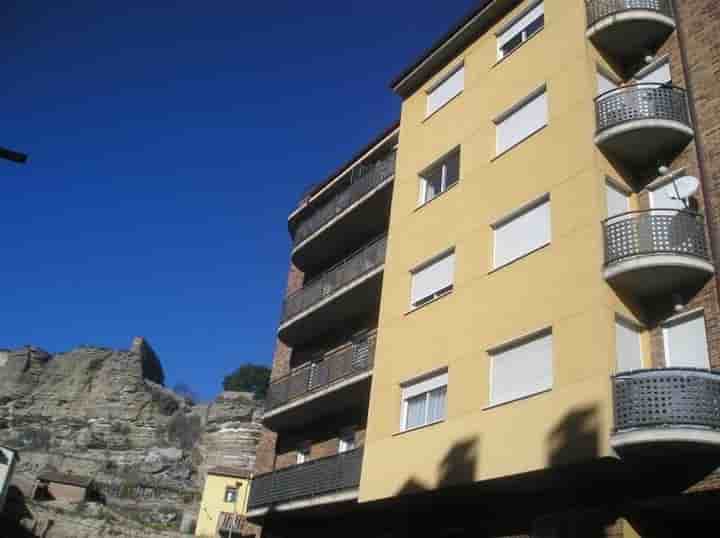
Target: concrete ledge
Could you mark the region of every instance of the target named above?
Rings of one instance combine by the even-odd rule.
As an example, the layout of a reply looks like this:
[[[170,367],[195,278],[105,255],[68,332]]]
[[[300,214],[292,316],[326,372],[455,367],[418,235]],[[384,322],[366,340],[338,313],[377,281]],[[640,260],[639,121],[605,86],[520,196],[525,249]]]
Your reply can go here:
[[[612,435],[610,441],[611,447],[615,450],[622,450],[622,448],[633,447],[640,445],[648,445],[661,443],[676,444],[689,444],[716,447],[720,450],[720,432],[716,431],[690,427],[669,427],[667,428],[656,428],[638,429],[617,433]]]
[[[595,143],[599,146],[611,139],[630,132],[641,130],[651,129],[655,130],[660,129],[667,129],[676,131],[687,136],[691,139],[694,137],[694,129],[691,127],[679,121],[659,119],[638,119],[636,120],[629,120],[599,132],[595,137]]]
[[[356,500],[358,497],[358,487],[352,489],[301,499],[284,502],[265,507],[248,510],[246,517],[251,518],[261,517],[269,512],[284,512],[348,501]]]
[[[711,274],[715,273],[713,264],[708,261],[696,257],[679,254],[648,254],[646,255],[638,255],[613,262],[609,266],[604,269],[603,273],[605,280],[612,280],[619,275],[640,270],[662,267],[685,268]]]
[[[629,9],[629,10],[609,15],[600,19],[589,27],[586,32],[586,37],[590,38],[606,29],[615,25],[630,22],[656,22],[659,24],[664,25],[672,29],[676,26],[673,18],[653,10],[637,9]]]

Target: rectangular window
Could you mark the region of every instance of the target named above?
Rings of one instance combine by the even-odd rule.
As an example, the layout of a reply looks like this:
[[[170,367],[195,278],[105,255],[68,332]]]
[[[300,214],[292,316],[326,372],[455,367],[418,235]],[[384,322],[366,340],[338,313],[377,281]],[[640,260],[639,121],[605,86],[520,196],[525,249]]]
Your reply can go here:
[[[411,305],[415,307],[419,306],[451,290],[453,287],[455,264],[455,254],[453,250],[423,264],[420,268],[411,271]]]
[[[426,203],[445,191],[457,182],[459,178],[460,156],[459,148],[449,154],[420,174],[420,191],[419,204]]]
[[[502,59],[539,31],[544,27],[544,4],[541,2],[528,10],[512,21],[509,26],[504,27],[497,35],[498,60]]]
[[[224,501],[227,503],[235,503],[237,499],[237,488],[231,487],[227,487],[225,491]]]
[[[598,95],[599,95],[617,88],[618,84],[609,77],[602,73],[603,72],[598,72],[597,75]]]
[[[310,445],[304,445],[299,447],[297,451],[296,462],[298,464],[302,464],[308,461],[310,456]]]
[[[686,367],[710,369],[704,313],[701,311],[681,317],[675,320],[670,320],[663,325],[663,331],[665,358],[666,367]]]
[[[616,348],[617,372],[623,372],[641,369],[643,364],[642,357],[641,332],[632,324],[620,318],[616,318],[615,328],[616,336]]]
[[[628,195],[610,182],[606,182],[606,192],[607,214],[608,218],[630,211],[630,200]]]
[[[355,449],[356,445],[355,438],[355,431],[353,430],[349,429],[344,431],[340,434],[338,446],[338,453],[342,453],[350,451]]]
[[[515,212],[510,216],[493,225],[494,231],[494,268],[498,268],[535,250],[551,242],[551,225],[550,202],[549,196],[546,195],[539,200]]]
[[[548,103],[546,87],[541,88],[494,120],[496,127],[496,151],[498,155],[518,144],[548,124]]]
[[[446,407],[448,376],[447,371],[403,386],[402,393],[401,430],[403,431],[442,421],[446,419]]]
[[[490,404],[494,405],[518,399],[551,389],[553,384],[553,351],[552,334],[551,330],[545,330],[514,343],[490,352],[491,362],[491,387]]]
[[[426,115],[429,116],[443,106],[453,98],[462,92],[464,88],[464,65],[460,65],[457,69],[429,90],[427,94],[427,104]]]
[[[653,66],[650,70],[636,79],[640,83],[649,83],[668,84],[672,83],[672,76],[669,61],[665,61],[657,65]]]

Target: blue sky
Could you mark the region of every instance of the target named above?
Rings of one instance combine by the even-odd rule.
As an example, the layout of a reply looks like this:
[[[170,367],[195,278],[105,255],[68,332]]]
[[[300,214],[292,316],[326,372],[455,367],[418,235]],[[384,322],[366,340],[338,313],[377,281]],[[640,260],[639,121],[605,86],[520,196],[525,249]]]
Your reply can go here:
[[[0,160],[0,348],[34,344],[56,353],[80,344],[127,348],[134,335],[145,335],[160,354],[170,386],[182,380],[207,399],[219,392],[222,377],[244,362],[270,364],[290,253],[286,219],[305,187],[323,178],[398,117],[400,101],[388,88],[389,81],[475,4],[477,0],[413,1],[276,2],[130,0],[120,3],[85,0],[60,5],[42,0],[30,0],[5,6],[0,43],[3,52],[1,144],[30,154],[25,167]]]

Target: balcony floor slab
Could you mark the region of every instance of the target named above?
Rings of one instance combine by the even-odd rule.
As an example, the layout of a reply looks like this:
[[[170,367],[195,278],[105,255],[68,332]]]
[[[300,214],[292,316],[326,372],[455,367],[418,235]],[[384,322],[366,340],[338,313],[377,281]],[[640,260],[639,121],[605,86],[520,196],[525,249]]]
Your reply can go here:
[[[648,296],[684,287],[704,280],[714,273],[714,265],[708,261],[692,256],[686,256],[675,254],[650,254],[635,256],[611,263],[603,270],[603,276],[610,284],[629,291],[638,296]]]

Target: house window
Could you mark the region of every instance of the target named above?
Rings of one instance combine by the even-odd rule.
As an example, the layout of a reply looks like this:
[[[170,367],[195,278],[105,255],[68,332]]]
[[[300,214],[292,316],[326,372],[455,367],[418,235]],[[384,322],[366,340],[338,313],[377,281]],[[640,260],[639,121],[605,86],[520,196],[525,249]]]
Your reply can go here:
[[[350,451],[355,449],[356,445],[355,438],[355,431],[350,429],[344,431],[340,433],[338,448],[338,453],[342,453]]]
[[[549,195],[545,195],[538,200],[520,209],[493,225],[494,231],[494,267],[498,268],[535,250],[551,242],[551,226],[550,203]]]
[[[497,33],[498,61],[508,55],[544,27],[544,5],[542,2],[532,6],[517,17]]]
[[[459,178],[460,156],[459,148],[449,154],[420,174],[420,191],[419,204],[426,203],[445,191],[457,182]]]
[[[496,127],[496,151],[498,155],[515,146],[548,124],[548,102],[546,89],[544,85],[494,120]]]
[[[608,76],[598,70],[597,77],[598,95],[602,94],[609,91],[616,89],[618,85],[615,81]]]
[[[446,370],[402,386],[401,430],[404,431],[422,426],[439,422],[446,419],[446,408],[448,375]]]
[[[464,65],[462,64],[444,78],[427,92],[427,106],[426,115],[429,116],[443,106],[453,98],[462,92],[464,88]]]
[[[296,462],[298,464],[302,464],[308,461],[310,456],[310,445],[304,445],[299,447],[297,451]]]
[[[455,254],[453,249],[423,264],[419,267],[411,271],[411,303],[412,307],[417,307],[428,302],[437,297],[452,290],[453,286],[455,265]]]
[[[618,317],[615,323],[617,372],[623,372],[641,369],[643,364],[642,357],[641,333],[638,327],[631,323]]]
[[[635,77],[638,83],[647,83],[670,84],[672,83],[672,78],[669,60],[665,60],[640,71],[639,76]]]
[[[704,312],[700,311],[680,316],[663,324],[663,333],[665,357],[666,367],[686,367],[708,369],[710,368],[708,353]]]
[[[490,404],[495,405],[526,397],[551,389],[553,384],[553,342],[551,330],[547,329],[496,349],[489,351],[491,362],[491,385]]]
[[[606,194],[607,214],[608,218],[630,211],[630,199],[627,193],[623,191],[618,187],[608,181],[606,184]]]
[[[237,494],[238,492],[237,488],[233,487],[226,487],[224,499],[226,503],[235,503],[237,499]]]

